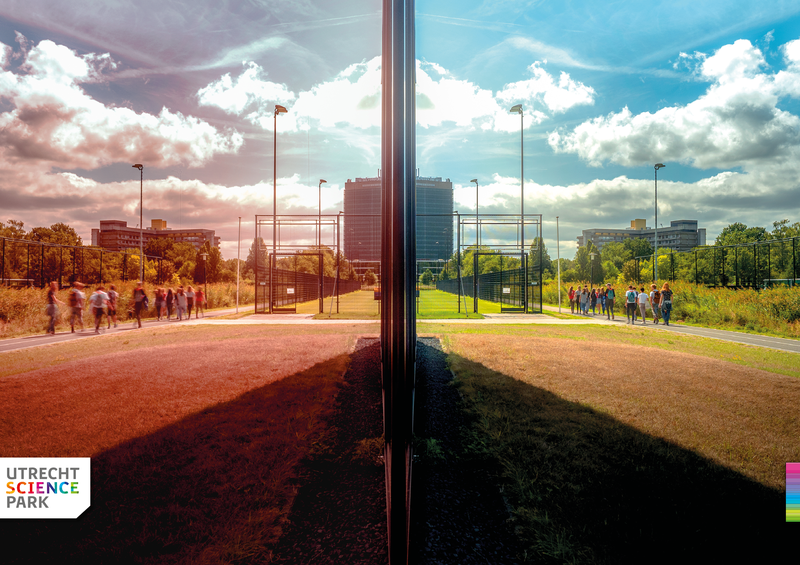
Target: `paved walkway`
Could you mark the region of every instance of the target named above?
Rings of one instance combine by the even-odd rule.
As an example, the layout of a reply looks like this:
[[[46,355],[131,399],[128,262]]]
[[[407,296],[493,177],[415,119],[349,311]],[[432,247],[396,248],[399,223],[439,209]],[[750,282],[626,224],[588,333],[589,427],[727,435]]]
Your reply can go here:
[[[240,319],[214,319],[235,312],[235,308],[209,312],[206,317],[183,322],[149,320],[143,321],[143,329],[176,325],[220,324],[225,325],[304,325],[359,324],[378,325],[380,320],[313,320],[314,314],[269,314],[250,315]],[[455,319],[418,319],[419,324],[463,324],[486,325],[518,324],[533,325],[626,325],[626,316],[618,316],[613,321],[600,314],[593,316],[571,315],[568,309],[562,308],[562,313],[568,316],[563,319],[543,314],[484,314],[484,319],[459,318]],[[654,330],[686,334],[744,344],[800,353],[800,340],[789,339],[682,325],[657,325],[648,321],[645,325],[638,322],[635,326]],[[128,321],[118,327],[95,334],[92,328],[77,333],[61,332],[54,336],[40,335],[9,339],[0,341],[0,353],[78,339],[84,339],[138,329]],[[558,307],[544,305],[544,311],[558,312]],[[252,311],[252,306],[241,306],[240,312]]]
[[[697,327],[671,323],[668,327],[663,324],[655,324],[648,320],[646,324],[642,324],[641,319],[635,326],[661,331],[672,332],[711,338],[742,344],[764,347],[797,353],[800,353],[800,340],[797,340],[746,333]],[[603,323],[626,325],[627,318],[623,312],[622,316],[617,315],[615,321],[610,321],[603,315],[589,316],[589,319],[603,318]],[[571,315],[568,304],[566,308],[562,307],[561,312],[573,318],[582,319],[588,319],[581,315]],[[558,312],[558,307],[544,305],[543,309],[547,311]]]

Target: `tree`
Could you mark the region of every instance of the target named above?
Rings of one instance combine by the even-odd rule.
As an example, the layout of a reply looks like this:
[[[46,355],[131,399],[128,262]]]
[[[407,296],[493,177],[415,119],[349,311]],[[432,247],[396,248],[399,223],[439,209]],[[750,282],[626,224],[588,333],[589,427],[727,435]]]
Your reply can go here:
[[[174,244],[171,250],[166,254],[166,258],[173,262],[176,270],[180,273],[184,265],[188,262],[192,262],[192,269],[189,273],[193,273],[196,252],[194,247],[191,243],[185,242],[179,242]],[[191,275],[179,275],[182,277],[187,278],[191,277]]]
[[[153,238],[148,241],[144,247],[145,255],[156,256],[163,258],[167,257],[169,253],[173,250],[175,243],[171,238]]]
[[[11,219],[5,224],[0,221],[0,237],[19,239],[26,239],[27,235],[24,226],[24,222]]]
[[[537,236],[531,244],[529,253],[528,262],[529,265],[540,268],[542,272],[548,271],[553,272],[555,267],[542,238]],[[541,245],[541,250],[542,258],[541,265],[539,265],[539,248]]]
[[[34,241],[77,246],[82,245],[82,240],[75,230],[66,224],[62,223],[57,223],[49,227],[36,227],[31,229],[26,238]]]
[[[715,240],[715,245],[723,246],[724,245],[735,245],[760,241],[764,241],[769,239],[769,234],[764,227],[753,227],[749,228],[744,223],[736,222],[725,227]]]
[[[633,258],[633,254],[631,249],[625,247],[624,242],[609,242],[604,244],[600,253],[603,264],[610,263],[619,271],[622,267],[624,263]]]
[[[421,283],[426,286],[432,284],[433,279],[433,275],[430,269],[426,269],[421,276]]]
[[[376,277],[374,273],[370,270],[367,270],[364,276],[364,281],[366,285],[371,286],[375,285],[376,283]]]
[[[629,250],[632,254],[631,259],[635,259],[637,257],[642,257],[652,255],[654,249],[647,239],[641,238],[629,238],[622,242],[625,249]]]
[[[247,258],[245,262],[245,270],[255,273],[256,268],[256,257],[259,267],[263,269],[267,267],[268,258],[267,249],[263,238],[254,239],[249,249]],[[258,256],[256,256],[256,246],[259,248]]]
[[[637,280],[636,271],[636,261],[632,259],[624,263],[622,270],[622,276],[626,282],[633,282]]]

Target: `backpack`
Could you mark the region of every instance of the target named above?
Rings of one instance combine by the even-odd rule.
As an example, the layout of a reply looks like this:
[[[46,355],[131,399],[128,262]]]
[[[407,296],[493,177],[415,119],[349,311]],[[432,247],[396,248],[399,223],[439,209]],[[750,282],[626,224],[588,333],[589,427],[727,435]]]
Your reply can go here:
[[[659,291],[657,289],[654,293],[653,298],[653,303],[656,304],[660,303],[660,299],[661,295]]]
[[[637,295],[636,291],[632,290],[626,293],[627,301],[630,302],[635,303],[637,299]]]
[[[75,289],[71,289],[69,295],[68,301],[70,307],[77,307],[77,296],[76,291]]]

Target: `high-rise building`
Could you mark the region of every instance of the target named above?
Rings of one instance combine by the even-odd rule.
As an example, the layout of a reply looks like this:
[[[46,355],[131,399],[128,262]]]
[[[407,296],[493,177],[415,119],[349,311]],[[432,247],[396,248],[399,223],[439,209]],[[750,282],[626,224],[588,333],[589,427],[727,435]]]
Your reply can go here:
[[[416,177],[416,259],[429,261],[448,260],[453,254],[453,190],[451,180],[439,177]],[[347,259],[359,261],[381,261],[381,177],[349,179],[345,183],[344,200],[345,224],[344,228],[344,252]]]
[[[140,245],[140,231],[138,227],[128,227],[126,221],[114,220],[101,220],[99,229],[92,229],[92,245],[115,251],[119,251],[129,248],[138,249]],[[220,238],[215,235],[215,230],[196,228],[190,228],[173,230],[167,227],[167,222],[160,219],[155,219],[151,221],[151,227],[145,228],[141,233],[144,245],[147,245],[149,240],[157,238],[166,238],[171,239],[175,242],[185,242],[190,243],[198,250],[206,241],[215,247],[219,247]]]

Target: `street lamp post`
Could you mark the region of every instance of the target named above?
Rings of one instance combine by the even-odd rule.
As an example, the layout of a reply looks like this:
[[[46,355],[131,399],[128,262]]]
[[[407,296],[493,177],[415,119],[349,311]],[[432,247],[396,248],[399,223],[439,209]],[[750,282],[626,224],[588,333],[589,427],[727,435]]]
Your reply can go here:
[[[520,116],[520,163],[521,171],[520,175],[521,189],[521,199],[520,203],[521,217],[520,228],[521,246],[522,250],[526,252],[525,236],[524,211],[524,138],[523,134],[524,128],[523,117],[523,108],[521,104],[517,104],[510,109],[512,113],[517,112]],[[528,296],[527,269],[526,267],[525,272],[524,297],[523,297],[525,312],[527,312],[528,304],[527,294]]]
[[[318,249],[321,249],[321,184],[328,182],[324,179],[320,179],[318,187],[319,195],[318,221]]]
[[[139,224],[140,228],[140,261],[141,265],[140,270],[140,281],[144,284],[144,266],[143,243],[143,164],[135,164],[131,166],[140,170],[140,220]]]
[[[476,250],[477,252],[480,245],[480,237],[479,214],[479,184],[477,179],[473,179],[469,182],[476,184]]]
[[[204,273],[203,271],[204,277],[203,276],[204,282],[204,288],[205,300],[208,300],[207,285],[207,270],[206,268],[207,264],[207,260],[209,256],[209,254],[205,252],[201,253],[201,255],[203,259],[204,265]]]
[[[591,252],[590,255],[591,268],[591,272],[590,287],[593,288],[594,280],[593,276],[594,268],[594,261],[597,256],[596,252]]]
[[[561,312],[561,288],[560,265],[560,246],[559,223],[559,216],[556,216],[557,224],[557,268],[558,290],[559,312]]]
[[[274,290],[273,279],[273,265],[276,261],[276,254],[277,250],[276,246],[277,228],[276,185],[277,175],[276,171],[277,165],[277,116],[281,113],[286,113],[287,109],[280,105],[275,105],[274,112],[274,126],[273,130],[274,134],[273,147],[273,240],[273,252],[269,267],[270,277],[270,304],[269,313],[273,314],[273,308],[274,298],[273,294]]]
[[[658,210],[657,201],[657,173],[660,168],[664,168],[665,164],[658,163],[654,165],[655,181],[655,215],[654,238],[654,277],[656,284],[658,281],[657,248],[657,235],[658,219],[657,214]]]

